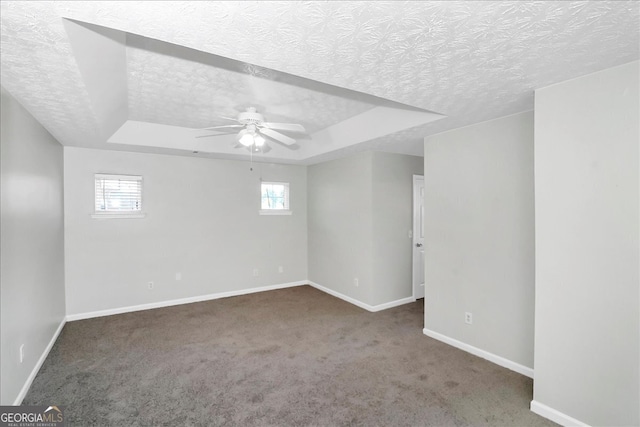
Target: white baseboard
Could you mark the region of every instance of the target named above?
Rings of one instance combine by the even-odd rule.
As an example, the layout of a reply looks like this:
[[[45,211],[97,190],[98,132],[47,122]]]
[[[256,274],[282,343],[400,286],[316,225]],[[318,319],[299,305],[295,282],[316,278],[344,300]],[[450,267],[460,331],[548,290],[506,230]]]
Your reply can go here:
[[[306,280],[253,288],[234,291],[230,291],[218,293],[178,299],[117,308],[84,313],[67,315],[66,320],[73,321],[119,314],[152,309],[185,304],[205,301],[260,292],[299,286],[308,284]]]
[[[414,297],[409,297],[373,306],[362,302],[354,298],[350,297],[338,292],[323,286],[311,281],[306,281],[309,285],[330,295],[334,296],[359,307],[371,312],[375,312],[410,303],[415,301]]]
[[[15,407],[21,404],[29,389],[36,376],[43,364],[56,341],[64,326],[66,322],[66,318],[63,318],[58,327],[54,333],[47,346],[38,360],[24,384],[13,404]]]
[[[563,413],[556,410],[535,400],[532,400],[530,406],[531,411],[539,415],[563,426],[569,427],[570,426],[588,427],[588,425]]]
[[[75,314],[70,314],[66,316],[66,321],[73,321],[106,316],[165,307],[217,299],[248,294],[292,287],[305,285],[309,285],[331,295],[344,300],[359,307],[371,312],[376,312],[416,301],[413,297],[409,297],[373,306],[360,301],[330,289],[308,280],[299,281],[246,289],[235,291],[231,291],[186,298],[144,304]]]
[[[402,305],[415,302],[416,300],[412,296],[393,301],[373,306],[369,306],[368,311],[375,312],[384,310]]]
[[[435,339],[487,360],[498,365],[516,372],[528,377],[533,378],[534,370],[525,366],[502,357],[462,342],[431,330],[424,328],[423,333],[428,336]]]

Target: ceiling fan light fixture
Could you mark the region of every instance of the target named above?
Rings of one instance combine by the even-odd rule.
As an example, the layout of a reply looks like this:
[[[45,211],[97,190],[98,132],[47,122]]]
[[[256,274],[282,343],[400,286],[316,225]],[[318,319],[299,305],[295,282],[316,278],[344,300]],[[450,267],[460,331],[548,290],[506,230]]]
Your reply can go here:
[[[245,130],[243,130],[238,134],[239,138],[238,139],[240,143],[244,146],[248,147],[254,144],[254,136],[250,133]]]
[[[265,138],[264,138],[260,135],[256,134],[254,137],[254,143],[256,147],[261,147],[263,146],[265,142]]]

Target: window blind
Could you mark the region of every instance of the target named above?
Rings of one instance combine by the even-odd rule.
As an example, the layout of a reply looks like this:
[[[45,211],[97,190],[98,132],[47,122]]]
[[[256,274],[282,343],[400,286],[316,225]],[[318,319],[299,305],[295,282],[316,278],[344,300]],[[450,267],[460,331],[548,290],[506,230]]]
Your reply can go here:
[[[95,174],[95,213],[140,213],[142,210],[142,176],[119,175]]]

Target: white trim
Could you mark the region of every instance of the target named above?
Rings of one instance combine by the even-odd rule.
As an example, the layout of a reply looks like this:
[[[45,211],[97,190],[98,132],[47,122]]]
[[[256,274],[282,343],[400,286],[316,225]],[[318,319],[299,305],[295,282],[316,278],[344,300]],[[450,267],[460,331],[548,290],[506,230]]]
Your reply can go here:
[[[144,218],[146,214],[142,213],[116,213],[110,212],[112,213],[95,213],[90,216],[94,219],[112,219],[117,218],[121,219]]]
[[[368,306],[370,307],[369,311],[376,312],[388,309],[402,305],[415,302],[417,300],[412,296],[408,297],[373,306]]]
[[[292,215],[292,211],[288,209],[263,209],[259,210],[259,215]]]
[[[434,331],[424,328],[423,333],[428,336],[452,346],[460,349],[496,364],[521,374],[528,377],[533,378],[534,373],[533,369],[517,363],[502,357],[478,348],[449,337]]]
[[[371,312],[375,312],[410,303],[415,302],[415,300],[413,297],[409,297],[373,306],[362,302],[354,298],[345,295],[341,293],[331,289],[323,286],[311,281],[307,281],[308,284],[313,287],[328,294],[341,299],[354,305]]]
[[[422,299],[426,294],[425,282],[416,286],[416,249],[417,239],[416,235],[419,222],[418,215],[416,211],[416,185],[417,181],[422,181],[423,189],[425,184],[423,175],[412,174],[412,234],[411,243],[412,247],[411,251],[412,267],[412,296],[414,300],[417,300],[417,294],[416,289],[422,287],[423,289],[421,293],[423,294]],[[423,271],[423,279],[426,277]]]
[[[305,285],[308,281],[298,281],[281,284],[272,285],[254,288],[203,295],[199,296],[157,302],[97,311],[91,312],[67,315],[67,321],[73,321],[119,314],[171,306],[205,301],[241,295]]]
[[[530,410],[534,413],[550,420],[561,425],[566,426],[571,426],[588,427],[588,425],[580,421],[565,414],[539,402],[535,400],[532,400],[530,406]]]
[[[415,301],[414,297],[409,297],[373,306],[362,302],[308,280],[299,281],[247,289],[217,293],[191,297],[123,307],[76,314],[70,314],[66,316],[66,321],[73,321],[106,316],[152,309],[211,300],[254,293],[299,286],[309,285],[317,289],[355,305],[368,311],[375,312],[410,303]]]
[[[19,406],[22,402],[33,382],[36,376],[43,364],[56,341],[63,328],[66,323],[66,319],[63,318],[60,323],[57,329],[54,333],[52,337],[47,346],[38,360],[24,384],[21,390],[17,396],[13,404],[15,406]]]
[[[311,281],[309,281],[308,284],[313,287],[321,291],[338,298],[357,306],[361,308],[366,310],[371,311],[371,306],[351,297],[345,295]]]

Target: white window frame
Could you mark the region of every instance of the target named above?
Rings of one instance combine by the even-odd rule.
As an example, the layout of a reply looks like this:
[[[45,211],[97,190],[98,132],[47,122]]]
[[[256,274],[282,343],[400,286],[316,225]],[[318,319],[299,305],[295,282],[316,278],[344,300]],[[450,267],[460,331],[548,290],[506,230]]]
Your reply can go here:
[[[261,209],[259,211],[259,215],[290,215],[292,214],[290,202],[290,186],[289,182],[262,181],[260,184],[260,205]],[[281,185],[285,187],[285,208],[283,209],[280,208],[262,209],[262,203],[263,185]]]
[[[142,176],[136,175],[106,174],[102,173],[98,173],[94,175],[94,197],[93,201],[94,205],[94,213],[90,216],[95,219],[115,219],[113,218],[123,219],[144,218],[145,214],[142,212],[143,202],[143,181]],[[96,210],[96,201],[97,197],[96,190],[96,184],[98,180],[115,180],[140,181],[140,211],[100,211]]]

